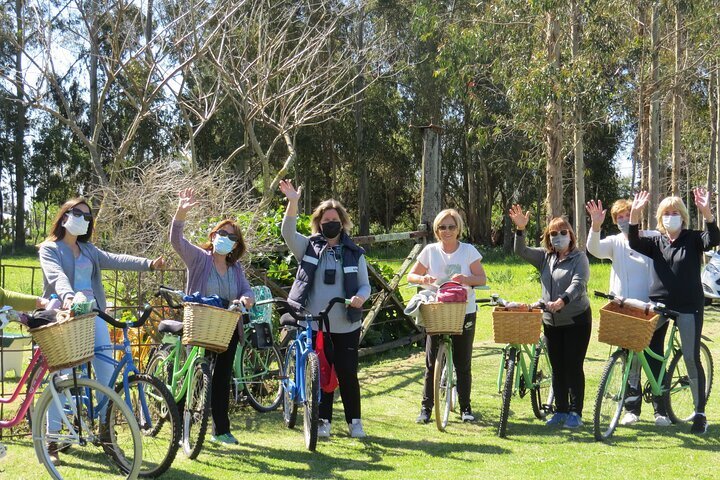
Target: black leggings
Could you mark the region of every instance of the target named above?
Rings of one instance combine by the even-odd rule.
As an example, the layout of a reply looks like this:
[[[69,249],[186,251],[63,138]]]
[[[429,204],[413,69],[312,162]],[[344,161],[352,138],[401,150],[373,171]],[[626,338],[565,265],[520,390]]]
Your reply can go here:
[[[229,400],[234,360],[239,341],[238,329],[235,329],[228,348],[224,352],[217,354],[211,382],[211,405],[213,425],[213,435],[217,436],[230,433],[229,408]]]
[[[453,362],[456,369],[458,400],[461,411],[469,410],[471,405],[470,398],[472,379],[471,367],[473,343],[475,334],[476,311],[465,315],[463,334],[450,336],[452,340]],[[422,404],[422,408],[428,410],[432,409],[434,405],[434,366],[439,345],[439,335],[428,335],[426,341],[426,365]]]
[[[349,333],[329,333],[330,341],[326,332],[325,337],[325,354],[330,364],[334,365],[338,381],[343,404],[346,423],[351,423],[352,419],[361,419],[361,405],[358,375],[358,350],[361,328]],[[319,418],[332,422],[334,394],[321,391],[319,410]],[[318,332],[314,332],[314,344]]]
[[[591,312],[589,308],[584,313],[573,319],[577,322],[572,325],[556,327],[545,325],[544,330],[547,341],[548,356],[553,370],[552,382],[555,399],[556,412],[561,413],[574,412],[581,416],[584,402],[585,378],[583,366],[591,334]]]

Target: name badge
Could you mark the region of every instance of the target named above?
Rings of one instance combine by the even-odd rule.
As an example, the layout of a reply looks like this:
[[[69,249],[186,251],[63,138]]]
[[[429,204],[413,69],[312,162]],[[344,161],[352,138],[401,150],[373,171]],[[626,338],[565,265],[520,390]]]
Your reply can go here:
[[[343,267],[344,274],[345,273],[358,273],[358,267],[356,266],[349,266],[347,267]]]

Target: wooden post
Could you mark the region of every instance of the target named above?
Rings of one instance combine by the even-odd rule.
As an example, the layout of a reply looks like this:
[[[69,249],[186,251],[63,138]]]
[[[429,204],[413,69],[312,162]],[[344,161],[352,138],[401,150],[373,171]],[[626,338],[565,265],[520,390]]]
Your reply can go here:
[[[423,127],[419,127],[423,136],[422,176],[421,181],[422,194],[421,197],[421,223],[431,226],[435,217],[440,211],[442,207],[442,192],[441,185],[442,181],[440,159],[440,136],[442,132],[442,128],[433,124]]]

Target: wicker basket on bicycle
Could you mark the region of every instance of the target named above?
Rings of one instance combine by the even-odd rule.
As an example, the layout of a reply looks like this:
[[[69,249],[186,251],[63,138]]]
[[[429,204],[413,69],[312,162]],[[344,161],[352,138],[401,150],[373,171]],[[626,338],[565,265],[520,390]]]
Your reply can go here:
[[[526,306],[522,307],[502,307],[496,306],[492,313],[494,342],[504,344],[534,344],[538,342],[541,333],[542,313],[541,309],[530,309]]]
[[[29,330],[35,342],[40,348],[51,372],[76,366],[86,362],[93,358],[94,354],[95,332],[95,314],[91,313],[77,316],[70,316],[61,313],[56,322]]]
[[[649,345],[657,324],[659,316],[653,312],[626,305],[622,306],[614,302],[609,302],[600,309],[600,320],[598,338],[600,342],[636,351],[641,351]]]
[[[184,305],[183,332],[182,344],[187,345],[198,346],[219,353],[224,352],[228,347],[234,331],[237,327],[240,314],[221,308],[197,303],[187,302]]]
[[[462,302],[431,302],[420,305],[420,311],[425,327],[426,333],[430,335],[444,334],[457,335],[462,334],[466,308],[466,303]]]

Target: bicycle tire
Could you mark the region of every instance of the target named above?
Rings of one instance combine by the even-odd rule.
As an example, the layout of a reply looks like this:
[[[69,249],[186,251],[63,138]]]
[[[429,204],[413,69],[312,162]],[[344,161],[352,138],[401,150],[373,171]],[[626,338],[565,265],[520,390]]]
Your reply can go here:
[[[541,339],[536,346],[534,357],[531,377],[533,382],[531,390],[531,403],[534,415],[538,419],[543,420],[554,411],[553,405],[554,397],[554,393],[552,385],[552,370],[547,353],[545,340]]]
[[[140,430],[132,412],[120,396],[108,387],[88,378],[79,377],[75,380],[68,378],[59,379],[55,385],[61,402],[67,407],[59,414],[67,419],[68,423],[76,428],[81,425],[83,434],[77,441],[68,442],[68,432],[63,430],[64,426],[59,428],[57,433],[49,433],[47,427],[49,410],[54,405],[51,391],[47,389],[37,402],[35,420],[33,424],[33,446],[37,456],[52,478],[57,479],[68,477],[86,477],[89,471],[93,471],[93,478],[137,478],[142,462],[142,442]],[[117,415],[113,416],[113,423],[107,424],[107,430],[100,428],[101,423],[95,419],[93,399],[101,395],[106,396]],[[58,466],[52,464],[48,448],[51,442],[57,444],[61,440],[65,443],[63,456],[68,455],[73,461],[62,460]],[[129,437],[120,437],[115,430],[119,425],[128,425]],[[105,457],[111,460],[108,464],[100,464]],[[79,402],[80,408],[79,412],[77,406]]]
[[[452,406],[452,360],[448,354],[447,346],[441,339],[437,353],[434,366],[434,405],[436,426],[440,432],[444,432],[448,424],[450,411]]]
[[[502,400],[500,414],[500,420],[497,432],[498,437],[505,438],[507,433],[507,425],[509,416],[511,399],[512,399],[514,386],[514,374],[518,351],[515,347],[509,347],[505,353],[506,357],[505,362],[505,367],[506,373],[502,391]]]
[[[320,391],[320,374],[319,359],[316,352],[308,352],[305,367],[305,387],[306,401],[304,407],[304,423],[303,427],[305,439],[306,448],[311,451],[315,451],[317,446],[318,434]]]
[[[602,373],[595,401],[593,416],[593,433],[596,441],[608,440],[614,433],[624,407],[625,391],[626,386],[624,380],[625,372],[628,367],[627,362],[627,353],[623,350],[616,350],[607,361]]]
[[[282,383],[280,379],[283,375],[283,363],[278,348],[274,346],[270,348],[259,350],[246,345],[242,350],[241,357],[241,368],[240,377],[243,381],[243,388],[249,403],[257,412],[265,413],[277,409],[282,401]],[[254,377],[250,383],[246,381],[250,376]]]
[[[669,418],[674,424],[683,423],[687,423],[692,420],[695,410],[694,400],[693,400],[686,369],[681,350],[676,350],[666,373],[663,397]],[[700,352],[701,364],[705,373],[706,381],[706,401],[709,397],[712,389],[713,372],[714,367],[712,356],[709,349],[705,343],[701,341],[700,346]]]
[[[287,350],[284,370],[286,373],[286,378],[283,383],[283,419],[287,428],[292,429],[296,425],[297,419],[297,405],[294,398],[292,386],[296,378],[296,344],[293,342]]]
[[[143,442],[143,460],[139,476],[143,478],[154,478],[167,471],[174,460],[179,449],[182,432],[182,425],[178,408],[170,392],[164,382],[153,376],[145,374],[139,374],[128,377],[128,385],[130,392],[132,409],[139,426]],[[144,385],[142,391],[151,418],[146,419],[142,411],[140,400],[140,385]],[[121,383],[116,386],[116,391],[122,398],[125,386]],[[108,416],[113,413],[108,408]]]
[[[183,415],[182,442],[183,450],[186,456],[191,459],[196,459],[201,450],[206,434],[211,407],[211,377],[210,366],[204,358],[200,358],[195,364],[188,388]]]

